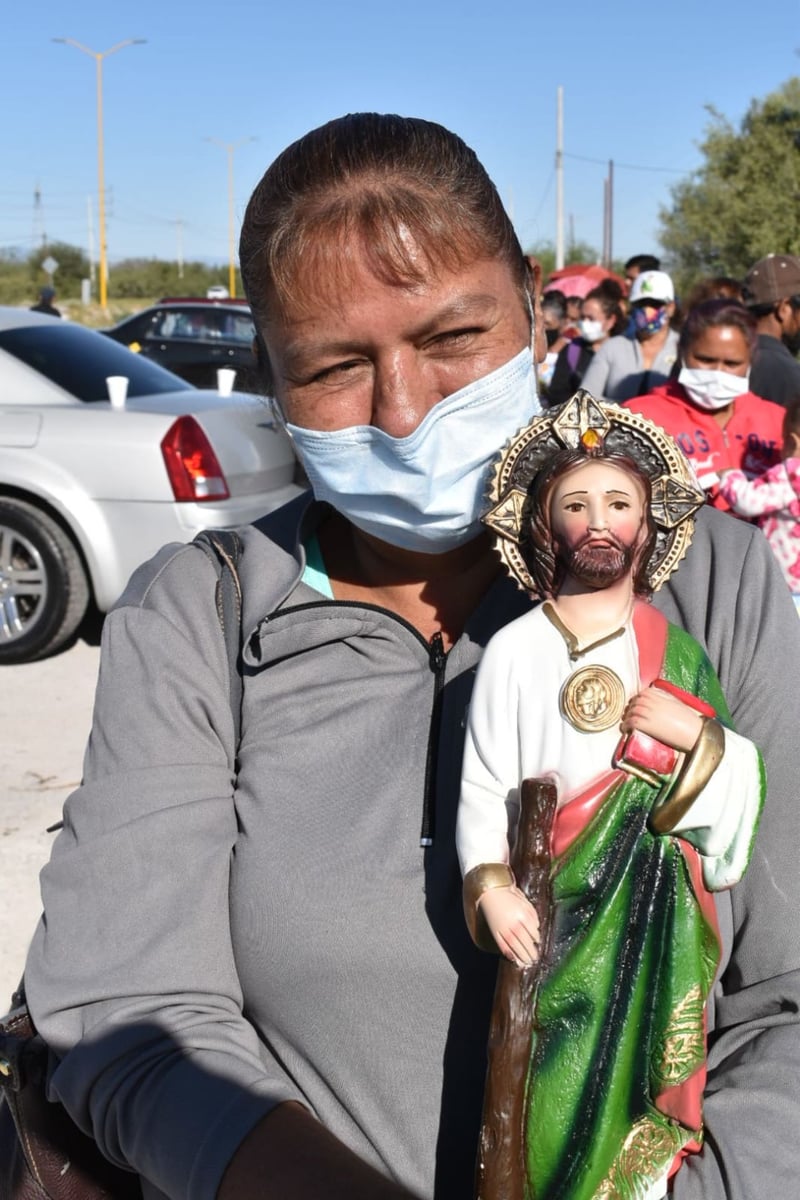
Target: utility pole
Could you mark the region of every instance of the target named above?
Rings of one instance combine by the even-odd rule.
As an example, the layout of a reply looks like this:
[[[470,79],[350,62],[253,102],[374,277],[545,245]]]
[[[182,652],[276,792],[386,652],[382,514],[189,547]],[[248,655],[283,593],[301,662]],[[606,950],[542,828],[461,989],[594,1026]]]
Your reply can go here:
[[[178,268],[178,277],[183,279],[184,273],[183,244],[183,222],[180,217],[177,222],[177,238]]]
[[[95,60],[96,70],[97,161],[98,179],[98,207],[99,229],[100,275],[99,287],[100,293],[100,305],[105,311],[107,304],[107,281],[108,275],[105,206],[103,117],[103,59],[131,45],[143,44],[147,39],[135,38],[128,38],[101,52],[94,51],[74,39],[60,37],[51,39],[55,42],[72,46]]]
[[[93,292],[96,284],[96,268],[95,255],[94,232],[93,207],[91,193],[87,197],[88,243],[87,241],[91,288]]]
[[[556,233],[555,256],[555,269],[561,269],[564,265],[564,194],[563,171],[563,86],[559,86],[557,90],[557,138],[555,166],[556,170]]]
[[[33,245],[40,243],[44,249],[47,245],[47,238],[44,221],[41,191],[38,182],[34,190],[33,239]]]
[[[203,140],[213,143],[225,150],[227,157],[228,200],[228,248],[229,282],[228,288],[230,297],[235,299],[236,293],[235,268],[236,257],[235,252],[235,216],[234,193],[234,153],[237,147],[251,141],[256,141],[256,137],[246,137],[232,143],[227,143],[210,136]]]
[[[183,227],[184,223],[183,218],[179,217],[172,222],[176,227],[176,238],[177,244],[176,259],[178,279],[183,279],[184,273],[183,236]]]
[[[603,211],[604,215],[603,228],[603,265],[610,269],[613,257],[613,185],[614,167],[613,160],[609,160],[608,173],[604,180],[603,187]]]

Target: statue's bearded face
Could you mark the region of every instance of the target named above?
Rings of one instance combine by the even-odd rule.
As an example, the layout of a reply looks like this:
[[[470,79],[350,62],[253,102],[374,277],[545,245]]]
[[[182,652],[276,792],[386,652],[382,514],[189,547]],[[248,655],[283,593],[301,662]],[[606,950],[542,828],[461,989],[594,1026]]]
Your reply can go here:
[[[559,548],[559,560],[567,573],[580,582],[594,589],[601,589],[609,586],[632,571],[635,547],[622,545],[615,537],[609,546],[596,546],[588,535],[583,542],[573,549]]]
[[[620,467],[601,460],[592,460],[566,473],[554,486],[550,503],[550,521],[556,557],[564,572],[580,583],[592,589],[606,588],[634,570],[637,552],[642,544],[646,528],[645,497],[639,481]]]

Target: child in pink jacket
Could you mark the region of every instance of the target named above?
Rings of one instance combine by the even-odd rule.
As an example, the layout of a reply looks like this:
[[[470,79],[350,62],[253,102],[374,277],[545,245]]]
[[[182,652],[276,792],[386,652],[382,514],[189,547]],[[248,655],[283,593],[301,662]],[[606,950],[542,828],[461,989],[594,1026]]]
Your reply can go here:
[[[783,426],[783,444],[781,461],[761,475],[749,480],[742,470],[734,469],[720,473],[720,493],[737,515],[757,519],[774,552],[800,612],[800,397],[787,408]]]

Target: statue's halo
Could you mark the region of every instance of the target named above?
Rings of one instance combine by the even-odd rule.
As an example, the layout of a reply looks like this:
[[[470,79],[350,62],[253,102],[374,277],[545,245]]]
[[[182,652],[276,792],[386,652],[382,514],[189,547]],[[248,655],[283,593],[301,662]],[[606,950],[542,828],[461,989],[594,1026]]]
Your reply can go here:
[[[687,459],[672,438],[651,420],[617,405],[600,402],[582,388],[566,403],[532,419],[509,441],[493,465],[488,494],[489,508],[482,519],[495,535],[495,545],[507,569],[524,589],[535,594],[536,588],[525,557],[530,487],[536,476],[553,455],[562,449],[602,443],[606,451],[632,457],[650,478],[652,490],[651,512],[657,528],[656,543],[647,565],[647,578],[654,592],[677,567],[691,543],[695,513],[706,500]]]

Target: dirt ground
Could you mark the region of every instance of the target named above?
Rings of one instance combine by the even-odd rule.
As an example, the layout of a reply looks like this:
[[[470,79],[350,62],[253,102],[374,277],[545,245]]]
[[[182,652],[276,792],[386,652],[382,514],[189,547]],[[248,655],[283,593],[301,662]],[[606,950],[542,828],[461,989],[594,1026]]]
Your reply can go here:
[[[0,667],[0,1012],[4,1013],[23,968],[26,951],[40,911],[38,873],[48,856],[54,835],[46,829],[60,819],[62,803],[79,782],[85,743],[88,735],[99,656],[99,647],[80,641],[66,652],[37,663]]]

